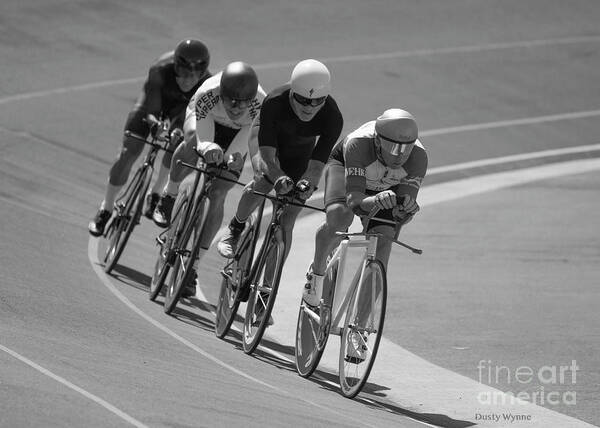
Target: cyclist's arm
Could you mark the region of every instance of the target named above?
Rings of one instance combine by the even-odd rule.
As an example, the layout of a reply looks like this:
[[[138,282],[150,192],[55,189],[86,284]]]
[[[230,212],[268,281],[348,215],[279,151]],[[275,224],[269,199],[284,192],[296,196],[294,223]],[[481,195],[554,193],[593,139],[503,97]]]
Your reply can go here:
[[[195,126],[196,148],[197,152],[204,156],[207,151],[215,148],[214,138],[215,128],[214,118],[211,112],[215,105],[212,101],[213,97],[212,92],[203,93],[199,89],[190,102],[194,107],[195,117],[191,117],[195,120]]]
[[[352,209],[355,214],[360,215],[368,214],[375,202],[367,196],[366,191],[367,187],[366,172],[367,166],[377,159],[372,147],[372,143],[369,139],[351,138],[343,141],[341,155],[337,153],[331,156],[342,156],[345,167],[346,200],[348,207]]]
[[[152,68],[149,71],[148,77],[144,85],[145,98],[144,99],[144,107],[147,112],[146,120],[151,127],[160,124],[159,116],[161,116],[162,106],[162,88],[164,84],[164,81],[158,69]]]
[[[280,177],[286,175],[284,171],[280,168],[280,164],[277,155],[277,149],[273,147],[269,146],[260,146],[259,151],[262,162],[261,161],[261,166],[263,169],[262,173],[268,177],[268,179],[274,182]]]
[[[264,100],[257,122],[255,120],[255,126],[258,126],[258,146],[261,162],[262,173],[268,177],[273,182],[280,177],[286,175],[280,167],[279,160],[277,156],[278,146],[278,142],[276,128],[276,122],[278,115],[277,108],[277,104],[271,100]]]
[[[427,173],[428,159],[427,154],[420,142],[418,141],[413,149],[407,161],[403,166],[407,174],[404,178],[401,179],[400,183],[393,187],[392,189],[396,195],[400,198],[406,195],[410,196],[415,201],[423,179]]]

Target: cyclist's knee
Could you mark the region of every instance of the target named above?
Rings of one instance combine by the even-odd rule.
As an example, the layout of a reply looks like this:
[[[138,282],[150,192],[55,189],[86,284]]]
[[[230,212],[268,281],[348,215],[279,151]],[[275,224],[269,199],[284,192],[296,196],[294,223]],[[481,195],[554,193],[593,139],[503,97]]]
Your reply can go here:
[[[139,156],[143,150],[144,146],[144,143],[137,140],[131,138],[125,137],[123,141],[122,149],[119,154],[119,160],[125,163],[133,163]]]
[[[327,208],[326,217],[327,225],[332,228],[336,230],[344,230],[348,228],[352,223],[354,216],[353,212],[344,204],[340,203],[330,204]]]

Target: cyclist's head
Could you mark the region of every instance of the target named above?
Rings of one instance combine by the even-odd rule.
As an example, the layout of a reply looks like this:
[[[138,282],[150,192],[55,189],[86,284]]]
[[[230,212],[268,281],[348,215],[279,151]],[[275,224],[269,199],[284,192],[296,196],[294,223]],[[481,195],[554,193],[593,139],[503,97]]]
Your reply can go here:
[[[193,39],[187,39],[180,42],[176,47],[174,53],[174,57],[175,71],[178,76],[185,78],[194,78],[198,80],[205,74],[210,62],[210,55],[206,46],[200,41]]]
[[[220,93],[226,112],[232,120],[237,119],[243,115],[255,98],[258,90],[258,77],[252,66],[240,61],[230,63],[226,66],[221,75],[220,82]]]
[[[408,157],[418,137],[418,128],[414,117],[408,112],[404,110],[396,108],[385,110],[375,121],[375,145],[378,153],[386,165],[391,166],[398,166],[404,163]]]
[[[290,86],[290,100],[293,110],[300,119],[304,121],[308,121],[312,119],[324,104],[331,90],[330,79],[330,72],[324,64],[314,59],[307,59],[298,63],[294,68],[291,75]]]

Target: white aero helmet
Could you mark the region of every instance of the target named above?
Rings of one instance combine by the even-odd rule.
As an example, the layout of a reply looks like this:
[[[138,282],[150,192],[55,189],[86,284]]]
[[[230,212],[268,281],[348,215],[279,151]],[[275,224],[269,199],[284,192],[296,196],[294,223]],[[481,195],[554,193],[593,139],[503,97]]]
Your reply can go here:
[[[330,72],[324,64],[314,59],[307,59],[298,63],[294,68],[291,75],[291,91],[303,97],[310,99],[320,98],[329,95],[331,87],[330,82]]]
[[[393,155],[399,155],[404,152],[406,145],[414,143],[418,137],[418,128],[414,117],[408,112],[404,110],[396,108],[392,108],[385,111],[376,119],[375,126],[376,133],[379,138],[379,143],[382,149]]]

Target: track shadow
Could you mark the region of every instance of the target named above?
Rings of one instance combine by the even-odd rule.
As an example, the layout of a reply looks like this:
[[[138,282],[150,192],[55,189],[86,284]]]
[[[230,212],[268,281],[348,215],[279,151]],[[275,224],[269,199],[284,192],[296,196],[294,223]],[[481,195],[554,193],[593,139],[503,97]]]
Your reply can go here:
[[[368,381],[359,395],[352,399],[357,403],[367,406],[372,409],[409,417],[416,420],[440,427],[449,428],[463,428],[477,425],[470,421],[453,419],[444,414],[426,413],[420,413],[403,408],[387,399],[386,391],[390,388]],[[205,331],[214,331],[214,318],[212,314],[215,310],[215,305],[194,298],[189,299],[181,299],[171,315],[180,321],[201,329]],[[294,358],[295,350],[293,346],[287,346],[270,340],[265,336],[261,341],[259,346],[250,356],[274,367],[292,373],[296,373]],[[147,293],[151,281],[151,277],[127,266],[117,265],[110,274],[120,282]],[[337,374],[317,369],[313,375],[307,379],[322,388],[340,395],[339,380]],[[232,345],[237,350],[243,352],[242,335],[238,330],[231,329],[225,337],[221,340]],[[238,313],[234,321],[238,326],[244,322],[244,317]],[[269,351],[274,351],[285,358],[282,358]],[[163,305],[160,300],[156,304]],[[267,329],[264,335],[269,335]]]
[[[113,269],[110,275],[119,281],[125,284],[142,291],[147,292],[150,286],[151,281],[151,277],[139,271],[129,267],[123,265],[117,264]]]
[[[472,426],[477,424],[470,421],[453,419],[448,416],[443,414],[427,413],[421,413],[409,410],[399,406],[386,398],[386,394],[382,392],[390,389],[387,387],[370,382],[367,382],[359,395],[353,398],[354,401],[375,410],[381,410],[386,412],[409,417],[416,420],[440,427],[449,428],[463,428]],[[342,395],[339,386],[339,378],[337,374],[320,370],[316,370],[314,374],[306,380],[313,382],[322,388],[336,393]]]

